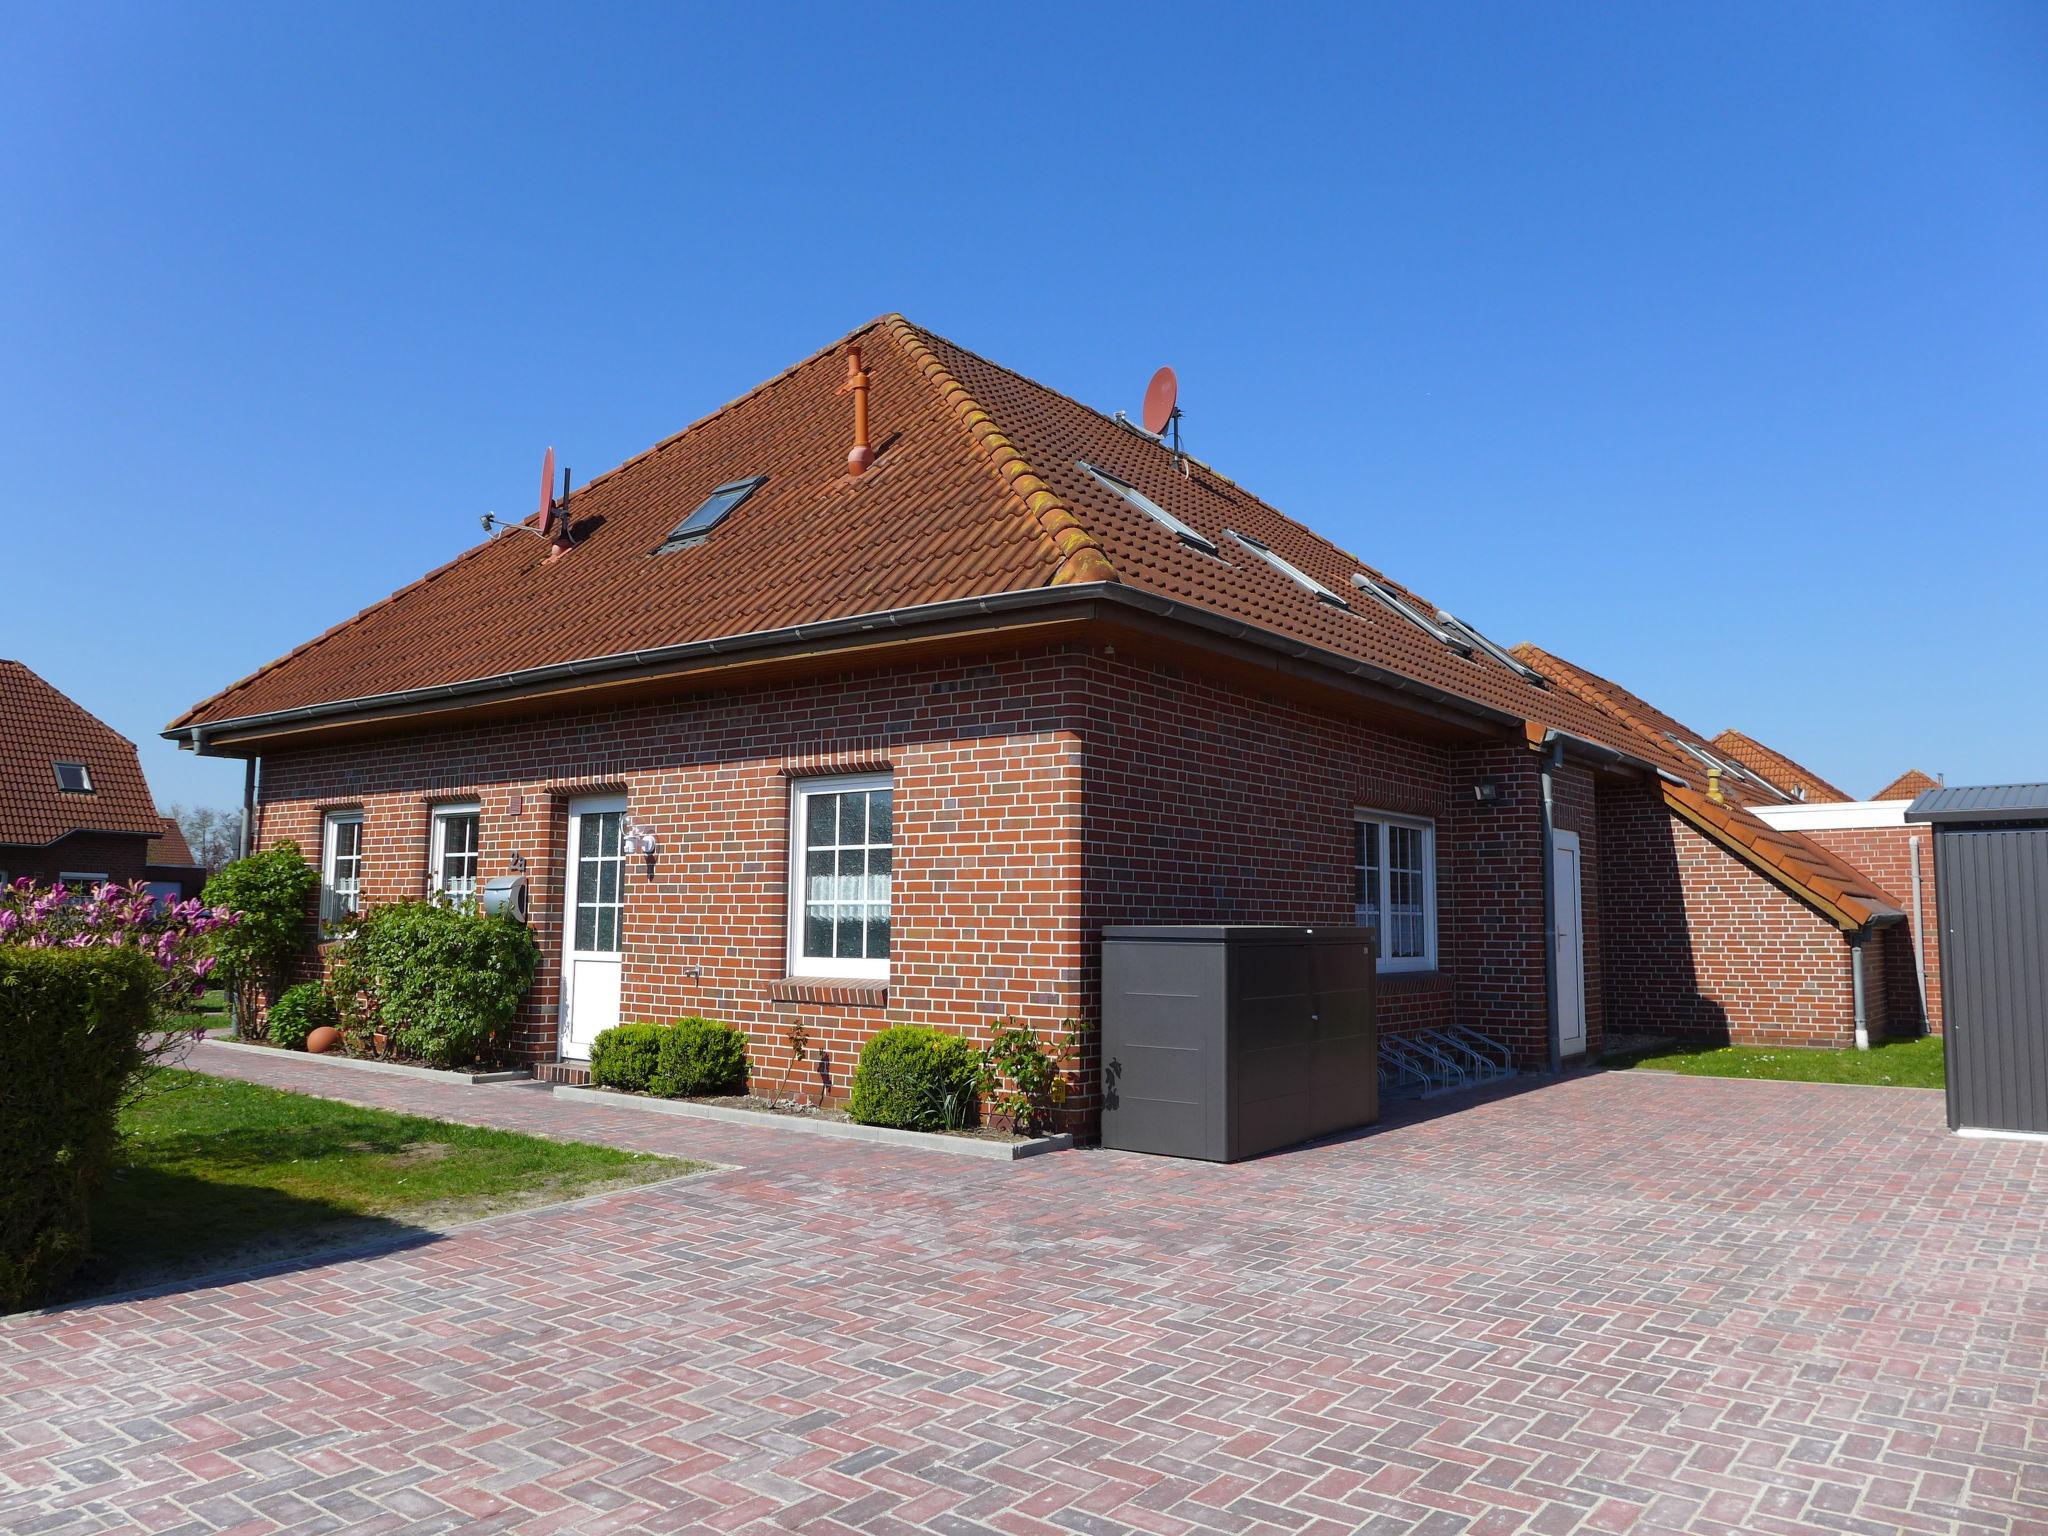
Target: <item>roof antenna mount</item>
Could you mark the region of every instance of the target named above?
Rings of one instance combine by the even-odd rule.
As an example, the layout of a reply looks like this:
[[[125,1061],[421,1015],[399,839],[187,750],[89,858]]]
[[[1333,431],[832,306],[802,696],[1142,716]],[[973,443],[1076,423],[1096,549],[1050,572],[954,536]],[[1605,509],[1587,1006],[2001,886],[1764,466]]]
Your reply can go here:
[[[544,454],[537,527],[529,526],[524,522],[508,522],[487,511],[479,520],[487,533],[500,526],[526,532],[549,540],[552,546],[549,558],[553,559],[574,544],[567,508],[570,474],[566,465],[562,471],[560,496],[553,495],[555,452],[551,445]]]
[[[1149,383],[1145,394],[1142,417],[1143,430],[1170,448],[1176,466],[1185,477],[1188,473],[1187,461],[1182,449],[1180,433],[1181,411],[1177,403],[1177,379],[1172,367],[1162,366],[1155,373]]]

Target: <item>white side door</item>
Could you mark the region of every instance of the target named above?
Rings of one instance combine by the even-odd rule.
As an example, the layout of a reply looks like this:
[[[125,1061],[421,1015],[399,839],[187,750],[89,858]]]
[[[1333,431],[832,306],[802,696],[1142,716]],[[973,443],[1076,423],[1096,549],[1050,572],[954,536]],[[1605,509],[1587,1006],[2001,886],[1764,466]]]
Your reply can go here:
[[[587,1060],[595,1035],[619,1023],[623,934],[624,862],[620,845],[626,804],[624,796],[614,795],[575,799],[569,806],[566,858],[567,892],[563,939],[563,969],[559,1055],[568,1059]]]
[[[1554,923],[1553,956],[1557,979],[1557,1005],[1559,1018],[1560,1054],[1569,1057],[1586,1051],[1582,889],[1580,842],[1577,833],[1557,829],[1553,834]]]

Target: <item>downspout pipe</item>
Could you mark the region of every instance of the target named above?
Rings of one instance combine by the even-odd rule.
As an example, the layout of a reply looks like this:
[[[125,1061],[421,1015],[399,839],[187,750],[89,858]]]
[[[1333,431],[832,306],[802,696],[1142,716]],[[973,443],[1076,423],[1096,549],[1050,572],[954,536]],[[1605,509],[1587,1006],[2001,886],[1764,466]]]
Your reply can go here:
[[[1851,936],[1851,968],[1855,1048],[1859,1050],[1868,1050],[1870,1046],[1868,1023],[1864,953],[1871,930],[1865,927]]]
[[[1555,825],[1554,771],[1562,765],[1563,741],[1552,736],[1540,761],[1541,878],[1543,905],[1543,927],[1546,1024],[1549,1070],[1553,1073],[1561,1072],[1562,1062],[1558,991],[1556,904],[1553,834]]]
[[[1921,1029],[1923,1034],[1932,1032],[1928,1001],[1926,969],[1926,944],[1923,907],[1922,837],[1914,837],[1909,840],[1911,868],[1911,898],[1914,964],[1920,1005]]]
[[[245,760],[245,777],[238,854],[245,859],[253,852],[255,839],[254,823],[260,772],[260,756],[253,755]]]

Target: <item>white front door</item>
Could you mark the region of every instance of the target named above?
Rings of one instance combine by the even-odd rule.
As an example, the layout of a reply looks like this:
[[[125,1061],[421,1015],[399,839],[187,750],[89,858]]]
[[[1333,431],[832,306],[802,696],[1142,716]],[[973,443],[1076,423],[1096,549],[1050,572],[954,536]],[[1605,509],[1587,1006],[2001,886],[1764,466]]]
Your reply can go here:
[[[570,803],[567,840],[567,898],[564,928],[560,1052],[561,1057],[586,1060],[596,1034],[619,1023],[623,929],[624,862],[620,850],[626,798],[615,795],[574,800]]]
[[[1584,1053],[1587,1044],[1584,993],[1583,919],[1580,843],[1577,833],[1557,829],[1553,834],[1553,961],[1555,966],[1560,1054],[1567,1057]]]

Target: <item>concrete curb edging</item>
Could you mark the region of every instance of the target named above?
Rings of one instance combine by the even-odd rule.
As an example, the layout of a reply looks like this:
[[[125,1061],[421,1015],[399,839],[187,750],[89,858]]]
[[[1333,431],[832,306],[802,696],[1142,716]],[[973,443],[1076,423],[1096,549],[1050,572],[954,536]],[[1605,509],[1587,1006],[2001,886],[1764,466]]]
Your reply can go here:
[[[279,1058],[363,1071],[407,1076],[436,1082],[475,1085],[531,1080],[531,1071],[523,1069],[465,1072],[343,1056],[305,1053],[236,1041],[208,1038],[196,1043],[207,1048],[260,1054],[268,1058]]]
[[[560,1084],[553,1089],[555,1099],[752,1127],[874,1143],[987,1160],[1012,1161],[1072,1148],[1072,1135],[1059,1133],[1013,1142],[1000,1142],[772,1113]]]

